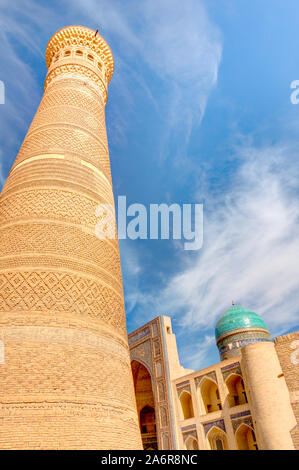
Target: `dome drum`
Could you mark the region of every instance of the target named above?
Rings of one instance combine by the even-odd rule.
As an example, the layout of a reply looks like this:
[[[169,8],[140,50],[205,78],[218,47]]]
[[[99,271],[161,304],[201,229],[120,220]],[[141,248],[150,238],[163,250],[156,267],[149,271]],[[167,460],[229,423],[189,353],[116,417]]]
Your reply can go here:
[[[255,313],[243,307],[233,305],[221,316],[216,325],[215,333],[217,346],[218,347],[221,360],[240,354],[240,349],[249,344],[259,342],[267,342],[271,341],[271,337],[266,325],[262,318]]]

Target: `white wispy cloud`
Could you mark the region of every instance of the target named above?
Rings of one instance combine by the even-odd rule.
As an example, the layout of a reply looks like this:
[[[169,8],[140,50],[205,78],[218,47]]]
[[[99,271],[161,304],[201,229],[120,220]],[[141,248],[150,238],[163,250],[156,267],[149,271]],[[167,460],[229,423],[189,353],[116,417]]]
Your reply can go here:
[[[135,283],[132,291],[135,301],[135,317],[141,312],[149,319],[153,313],[169,315],[175,319],[180,347],[181,360],[185,366],[197,369],[209,362],[208,358],[215,348],[214,328],[218,318],[231,304],[232,300],[262,315],[274,338],[299,324],[299,292],[298,288],[299,270],[299,250],[298,246],[299,230],[299,195],[298,188],[299,166],[298,160],[299,148],[291,146],[273,146],[263,147],[245,146],[235,149],[235,163],[238,167],[232,173],[221,193],[214,194],[207,190],[205,195],[206,205],[204,213],[204,243],[202,249],[191,257],[182,250],[178,252],[178,242],[175,243],[178,270],[161,284],[161,289],[144,295],[139,283]],[[136,276],[142,276],[142,264]],[[129,297],[132,283],[133,275],[128,288]],[[185,341],[190,332],[190,341]]]
[[[159,301],[166,304],[171,312],[178,316],[180,324],[187,328],[205,330],[213,328],[219,315],[230,305],[232,300],[254,310],[263,316],[274,334],[278,334],[298,324],[299,304],[298,277],[299,279],[298,248],[299,226],[299,196],[297,188],[299,168],[297,156],[298,149],[283,147],[273,147],[261,148],[247,147],[238,149],[239,168],[229,182],[222,195],[207,194],[207,208],[204,221],[204,245],[197,257],[170,280]]]
[[[6,178],[10,166],[13,162],[20,145],[42,95],[42,89],[28,61],[29,53],[32,58],[37,58],[42,63],[44,55],[40,48],[40,41],[43,29],[41,18],[46,18],[49,22],[53,15],[49,10],[36,2],[29,0],[11,2],[7,0],[2,0],[0,4],[0,39],[2,52],[0,56],[0,78],[5,84],[5,104],[1,105],[0,112],[0,139],[2,152],[0,156],[3,170],[3,177],[1,181]]]
[[[153,73],[159,77],[164,96],[162,104],[164,120],[164,133],[161,140],[161,149],[160,156],[165,159],[168,155],[168,144],[171,137],[180,135],[181,141],[177,152],[185,155],[190,135],[194,125],[198,126],[203,118],[207,101],[212,89],[217,84],[218,69],[221,58],[222,48],[222,41],[219,29],[209,20],[203,0],[189,0],[183,4],[180,0],[160,0],[159,2],[150,0],[130,0],[130,2],[85,0],[78,0],[75,7],[74,2],[66,1],[72,10],[81,9],[83,18],[104,26],[104,32],[109,36],[120,39],[116,58],[121,64],[132,59],[134,63],[140,61],[147,65]],[[139,74],[137,81],[141,83],[146,93],[151,95],[151,99],[157,107],[157,102],[151,90],[151,80],[147,83],[145,78]],[[118,80],[134,82],[138,74],[131,63],[131,70],[126,70]],[[135,93],[135,86],[130,86],[131,93]]]
[[[185,366],[194,370],[198,370],[200,366],[206,363],[211,366],[211,362],[209,359],[209,354],[212,348],[215,348],[215,339],[214,335],[210,335],[206,334],[195,342],[189,340],[184,342],[183,343],[179,351],[180,358],[180,362]]]
[[[137,251],[133,249],[132,244],[131,246],[127,240],[119,240],[120,249],[122,254],[122,274],[125,279],[126,294],[125,297],[127,309],[128,311],[132,311],[140,300],[141,292],[139,286],[139,277],[141,273],[142,269],[140,263]]]
[[[209,19],[203,1],[192,0],[185,4],[177,0],[163,0],[158,8],[155,2],[147,1],[144,11],[145,20],[143,48],[145,59],[160,75],[164,79],[170,81],[177,89],[178,96],[176,106],[181,105],[184,114],[191,113],[193,117],[199,118],[203,115],[207,99],[212,88],[217,83],[218,69],[222,51],[221,36],[219,30]],[[178,121],[187,117],[177,115],[176,120]]]
[[[161,314],[157,307],[156,299],[149,288],[146,292],[142,286],[142,279],[145,274],[145,268],[143,259],[144,251],[139,249],[131,240],[120,240],[119,242],[121,257],[122,276],[123,278],[125,304],[127,317],[130,317],[130,331],[138,327]],[[136,308],[136,315],[132,314]]]
[[[0,138],[15,142],[18,134],[25,131],[24,122],[30,121],[40,98],[41,91],[36,82],[38,78],[28,64],[26,58],[27,54],[38,55],[40,62],[44,60],[44,45],[51,34],[64,25],[79,23],[89,26],[97,25],[104,36],[114,47],[116,61],[121,73],[116,74],[119,102],[112,106],[114,136],[117,142],[117,135],[123,140],[127,124],[121,117],[123,108],[134,110],[136,103],[134,96],[136,83],[142,88],[159,115],[161,105],[163,128],[161,134],[160,155],[163,159],[169,156],[169,141],[177,139],[177,151],[182,157],[186,154],[189,138],[194,125],[198,126],[203,116],[209,95],[216,83],[222,47],[219,29],[209,20],[203,0],[191,0],[184,4],[178,0],[162,0],[158,2],[150,0],[111,1],[105,0],[62,0],[58,11],[56,3],[42,3],[35,0],[2,0],[0,7],[0,37],[5,54],[1,54],[0,64],[2,75],[8,89],[5,117]],[[160,82],[163,91],[157,99],[150,74],[154,74]],[[136,63],[147,67],[150,72],[145,77]],[[16,132],[12,132],[12,122],[19,124]]]

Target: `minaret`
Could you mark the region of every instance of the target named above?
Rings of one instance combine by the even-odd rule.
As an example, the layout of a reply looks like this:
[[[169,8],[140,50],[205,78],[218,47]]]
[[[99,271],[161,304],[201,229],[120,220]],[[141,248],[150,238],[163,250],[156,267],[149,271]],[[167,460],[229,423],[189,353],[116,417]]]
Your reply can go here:
[[[0,449],[135,449],[142,448],[131,371],[127,338],[118,240],[100,239],[95,236],[96,208],[102,203],[114,205],[105,123],[105,107],[107,99],[107,87],[113,73],[114,63],[109,46],[98,33],[86,27],[73,26],[62,29],[52,36],[46,49],[47,72],[43,98],[2,191],[0,210],[0,339],[4,345],[4,363],[0,363]]]

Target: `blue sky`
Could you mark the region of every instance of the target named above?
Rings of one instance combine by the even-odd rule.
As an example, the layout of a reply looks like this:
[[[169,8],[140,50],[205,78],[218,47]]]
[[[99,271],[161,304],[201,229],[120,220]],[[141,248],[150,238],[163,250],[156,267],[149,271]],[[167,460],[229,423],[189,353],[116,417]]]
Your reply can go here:
[[[115,72],[109,87],[107,126],[115,197],[126,194],[128,203],[204,203],[204,244],[200,251],[184,251],[182,242],[169,240],[125,240],[120,243],[128,328],[129,332],[160,314],[171,315],[182,362],[185,367],[197,369],[219,361],[214,338],[214,327],[218,317],[234,301],[251,309],[263,316],[273,336],[292,330],[298,325],[299,279],[298,246],[299,224],[298,157],[299,105],[290,104],[291,82],[299,78],[298,35],[299,4],[294,0],[188,0],[125,0],[67,0],[40,2],[33,0],[0,0],[0,37],[1,41],[0,76],[6,87],[6,104],[0,106],[0,180],[4,182],[40,101],[46,72],[44,53],[48,39],[57,30],[65,25],[80,24],[99,30],[112,49],[115,60]]]

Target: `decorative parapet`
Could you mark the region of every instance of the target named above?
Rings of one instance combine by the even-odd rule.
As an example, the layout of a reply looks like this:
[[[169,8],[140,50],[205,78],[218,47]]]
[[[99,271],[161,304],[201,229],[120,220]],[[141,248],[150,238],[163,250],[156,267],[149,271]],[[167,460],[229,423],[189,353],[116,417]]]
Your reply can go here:
[[[299,339],[299,331],[297,331],[285,335],[279,336],[274,338],[274,341],[275,345],[279,343],[288,342],[290,341]]]

